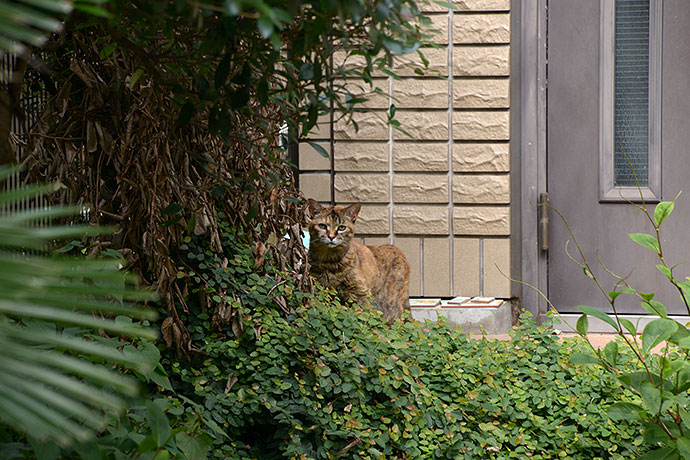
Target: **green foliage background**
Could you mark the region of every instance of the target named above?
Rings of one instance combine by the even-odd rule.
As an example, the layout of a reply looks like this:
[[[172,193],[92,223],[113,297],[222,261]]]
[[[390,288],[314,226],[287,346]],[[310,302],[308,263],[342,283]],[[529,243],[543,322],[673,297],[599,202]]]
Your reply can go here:
[[[174,389],[199,403],[204,413],[228,434],[228,439],[218,438],[211,451],[211,458],[521,458],[630,458],[641,452],[641,429],[624,421],[613,423],[604,412],[609,403],[627,398],[611,375],[602,369],[569,364],[570,355],[584,349],[584,341],[563,341],[527,317],[511,341],[475,340],[443,323],[422,325],[410,320],[387,326],[378,313],[342,303],[331,293],[318,290],[312,295],[299,292],[272,266],[270,258],[257,270],[252,249],[238,232],[225,226],[222,252],[213,251],[203,238],[189,238],[180,253],[181,277],[191,277],[195,287],[191,293],[187,318],[194,342],[199,344],[199,356],[191,365],[169,353],[165,359]],[[216,327],[212,316],[230,302],[240,324]],[[193,302],[194,291],[212,290],[222,285],[226,297],[216,296],[210,306]]]

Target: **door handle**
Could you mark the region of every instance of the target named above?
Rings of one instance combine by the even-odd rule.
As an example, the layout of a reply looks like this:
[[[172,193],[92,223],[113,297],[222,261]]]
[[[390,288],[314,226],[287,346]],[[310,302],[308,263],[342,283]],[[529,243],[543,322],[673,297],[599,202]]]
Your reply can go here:
[[[548,251],[549,247],[549,208],[548,193],[542,193],[539,195],[538,218],[539,239],[540,249],[543,251]]]

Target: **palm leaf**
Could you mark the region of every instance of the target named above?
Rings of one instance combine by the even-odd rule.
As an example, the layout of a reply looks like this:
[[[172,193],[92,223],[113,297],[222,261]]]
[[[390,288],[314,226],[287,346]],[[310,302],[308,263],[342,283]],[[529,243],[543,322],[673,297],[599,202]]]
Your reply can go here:
[[[104,425],[105,410],[125,410],[127,398],[137,393],[138,387],[135,380],[116,369],[132,369],[145,375],[154,365],[146,355],[120,351],[117,341],[91,341],[86,334],[108,333],[149,340],[155,337],[153,331],[130,320],[121,320],[122,315],[142,320],[152,318],[152,313],[129,301],[151,298],[151,294],[131,289],[131,276],[121,273],[118,261],[94,260],[47,252],[55,238],[80,238],[86,229],[79,226],[58,226],[38,227],[34,225],[35,220],[78,214],[78,209],[56,208],[0,215],[0,351],[0,421],[16,431],[38,440],[51,440],[65,446],[84,441]],[[0,204],[11,200],[35,197],[36,190],[49,191],[49,187],[29,187],[0,194]],[[12,171],[0,167],[0,181]]]
[[[43,45],[48,35],[61,29],[64,17],[72,11],[73,7],[77,9],[93,15],[109,17],[108,11],[97,5],[105,2],[103,0],[0,0],[0,51],[12,53],[23,53],[27,45],[38,47]]]

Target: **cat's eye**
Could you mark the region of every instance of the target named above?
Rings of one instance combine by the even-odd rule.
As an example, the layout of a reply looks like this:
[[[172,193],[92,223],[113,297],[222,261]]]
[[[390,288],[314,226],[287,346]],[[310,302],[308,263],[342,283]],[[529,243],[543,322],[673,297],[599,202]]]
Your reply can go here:
[[[345,225],[341,225],[338,227],[338,231],[342,231],[346,230],[347,227]]]
[[[318,227],[321,229],[327,230],[325,229],[327,229],[327,225],[322,223],[320,224],[318,224]]]

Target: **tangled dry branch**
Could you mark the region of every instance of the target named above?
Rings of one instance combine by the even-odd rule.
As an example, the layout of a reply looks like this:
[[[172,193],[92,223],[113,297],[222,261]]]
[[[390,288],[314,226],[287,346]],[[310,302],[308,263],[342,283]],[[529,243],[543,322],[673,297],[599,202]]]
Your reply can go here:
[[[219,219],[223,218],[244,229],[257,244],[257,259],[270,250],[283,269],[291,269],[296,284],[304,289],[311,289],[305,251],[300,242],[301,223],[305,219],[297,190],[292,185],[290,167],[274,155],[277,149],[280,116],[276,107],[255,105],[233,118],[229,136],[224,141],[209,134],[206,115],[198,112],[185,127],[179,127],[177,117],[179,108],[169,87],[158,84],[152,74],[145,74],[135,82],[133,76],[148,65],[138,53],[115,52],[104,60],[91,37],[75,33],[60,39],[71,40],[72,55],[63,56],[64,77],[57,93],[46,106],[28,141],[30,154],[29,180],[59,181],[63,186],[54,198],[56,202],[84,205],[90,223],[117,227],[115,234],[96,236],[92,246],[95,251],[105,246],[118,250],[125,256],[128,268],[138,273],[144,282],[156,289],[171,314],[165,325],[174,337],[178,350],[187,353],[195,348],[178,312],[186,307],[187,287],[183,278],[178,280],[174,252],[189,232],[204,236],[220,251]],[[289,235],[289,239],[277,238],[275,244],[268,243],[271,235]],[[176,76],[178,85],[189,84],[183,76]],[[258,154],[268,146],[271,154]]]

